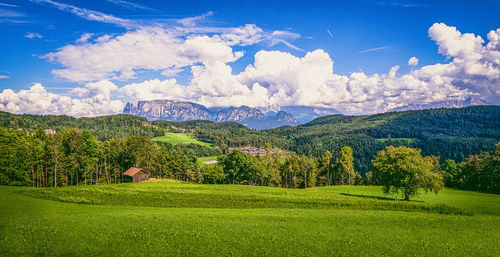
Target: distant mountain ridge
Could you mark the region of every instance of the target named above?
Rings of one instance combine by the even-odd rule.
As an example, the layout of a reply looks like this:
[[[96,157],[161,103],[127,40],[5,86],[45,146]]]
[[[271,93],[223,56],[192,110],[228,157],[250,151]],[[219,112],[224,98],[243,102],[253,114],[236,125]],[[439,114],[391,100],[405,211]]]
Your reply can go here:
[[[305,107],[308,111],[304,115],[300,116],[300,122],[290,113],[284,111],[272,112],[274,111],[265,112],[258,108],[254,108],[246,106],[234,107],[218,107],[208,108],[202,105],[190,102],[171,100],[154,100],[150,101],[141,101],[135,106],[131,103],[127,103],[123,111],[124,114],[131,114],[147,118],[149,120],[163,120],[179,122],[193,120],[207,120],[217,122],[233,121],[254,129],[266,129],[289,125],[293,126],[304,123],[322,115],[319,114],[313,115],[313,111],[307,109],[313,107]]]
[[[459,108],[473,106],[485,105],[489,105],[489,103],[477,97],[469,97],[464,100],[454,100],[434,102],[425,104],[410,104],[394,108],[389,111],[399,111],[420,110],[428,109],[443,108]]]
[[[300,125],[311,121],[317,118],[324,116],[337,114],[341,114],[339,111],[333,108],[318,107],[306,106],[283,106],[279,109],[284,112],[289,113],[295,117]]]

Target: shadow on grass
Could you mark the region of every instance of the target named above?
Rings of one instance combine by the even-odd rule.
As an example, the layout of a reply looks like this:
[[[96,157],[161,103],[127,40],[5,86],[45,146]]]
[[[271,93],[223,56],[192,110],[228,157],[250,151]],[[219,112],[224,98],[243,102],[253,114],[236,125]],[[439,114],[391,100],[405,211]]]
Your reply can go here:
[[[352,194],[346,193],[340,193],[341,195],[357,197],[364,198],[368,198],[380,200],[397,201],[403,201],[402,199],[398,199],[386,197],[379,196],[365,195]],[[410,200],[406,202],[423,202],[425,201],[417,200]]]

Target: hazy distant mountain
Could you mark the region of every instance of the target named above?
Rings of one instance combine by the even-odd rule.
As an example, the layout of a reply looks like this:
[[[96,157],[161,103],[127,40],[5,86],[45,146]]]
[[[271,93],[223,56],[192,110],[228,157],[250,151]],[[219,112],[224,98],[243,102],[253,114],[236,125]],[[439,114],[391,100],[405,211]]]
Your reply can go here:
[[[234,121],[244,125],[250,128],[261,129],[273,128],[288,125],[298,125],[297,121],[291,114],[281,111],[274,113],[270,112],[266,113],[259,109],[246,106],[236,107],[219,107],[209,108],[195,103],[170,100],[155,100],[151,101],[139,101],[136,108],[131,102],[125,106],[123,114],[131,114],[147,118],[149,120],[187,121],[190,120],[208,120],[216,122]]]
[[[239,122],[252,121],[256,121],[265,119],[265,114],[261,111],[255,108],[244,106],[239,107],[218,107],[210,109],[212,116],[211,120],[217,122],[232,121]]]
[[[338,114],[342,114],[340,112],[333,108],[314,107],[308,106],[281,106],[280,110],[290,114],[296,119],[299,124],[303,124],[313,120],[319,117],[330,115]]]
[[[490,104],[480,98],[474,97],[470,97],[464,100],[453,100],[436,102],[424,104],[411,104],[398,107],[391,110],[389,111],[399,111],[420,110],[426,109],[443,108],[459,108],[471,106],[486,105]]]

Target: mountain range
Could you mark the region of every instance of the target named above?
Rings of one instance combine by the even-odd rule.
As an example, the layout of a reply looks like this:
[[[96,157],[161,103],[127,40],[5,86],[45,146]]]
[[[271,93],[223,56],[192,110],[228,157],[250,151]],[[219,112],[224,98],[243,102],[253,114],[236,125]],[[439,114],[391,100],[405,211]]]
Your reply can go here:
[[[239,123],[253,129],[269,129],[284,126],[293,126],[307,123],[319,117],[341,113],[334,108],[330,108],[306,106],[272,106],[267,108],[242,106],[238,107],[213,107],[209,108],[193,102],[170,100],[153,100],[151,101],[141,101],[135,106],[131,103],[127,103],[123,111],[124,114],[131,114],[146,118],[151,121],[158,120],[164,120],[178,122],[194,120],[207,120],[217,122],[222,122],[231,121]],[[411,104],[398,107],[389,111],[392,112],[441,108],[457,108],[482,105],[488,105],[487,102],[477,97],[469,97],[464,100],[453,100],[436,102],[421,104]]]
[[[453,100],[434,102],[423,104],[411,104],[397,107],[389,111],[399,111],[420,110],[428,109],[443,108],[459,108],[471,106],[489,105],[489,103],[477,97],[469,97],[464,100]]]
[[[244,125],[253,129],[266,129],[289,125],[293,126],[305,123],[322,116],[326,115],[339,114],[338,111],[332,108],[319,108],[307,106],[292,106],[274,107],[273,110],[269,110],[245,106],[235,107],[216,107],[208,108],[202,105],[190,102],[170,100],[153,100],[151,101],[141,101],[135,106],[131,103],[127,103],[124,109],[123,113],[144,117],[150,120],[166,120],[179,122],[193,120],[207,120],[217,122],[233,121]]]

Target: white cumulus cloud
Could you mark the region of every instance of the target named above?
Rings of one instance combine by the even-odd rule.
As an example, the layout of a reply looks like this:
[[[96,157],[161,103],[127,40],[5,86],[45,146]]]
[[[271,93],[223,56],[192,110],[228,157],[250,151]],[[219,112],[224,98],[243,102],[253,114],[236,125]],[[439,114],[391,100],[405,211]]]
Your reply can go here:
[[[234,52],[230,45],[219,36],[195,35],[190,35],[184,38],[175,31],[154,27],[147,27],[134,31],[128,32],[119,36],[111,36],[107,35],[97,38],[93,43],[84,43],[76,45],[68,45],[61,48],[56,52],[50,53],[43,57],[66,68],[53,70],[54,75],[76,82],[94,81],[106,79],[127,79],[134,78],[138,70],[164,71],[170,75],[172,70],[180,71],[183,67],[191,66],[197,63],[212,63],[217,61],[232,62],[243,56],[243,52],[238,51]]]
[[[405,74],[399,74],[399,67],[395,66],[383,74],[367,74],[360,72],[343,75],[334,72],[334,62],[328,53],[320,49],[308,52],[299,57],[287,52],[261,50],[255,54],[253,63],[248,65],[243,71],[235,74],[230,64],[244,54],[239,51],[234,51],[233,47],[260,42],[270,34],[253,25],[249,25],[208,35],[199,33],[187,34],[161,28],[144,28],[116,36],[107,35],[79,45],[68,45],[45,57],[65,67],[53,72],[72,81],[91,82],[70,92],[71,97],[47,92],[43,86],[36,84],[29,89],[16,92],[7,89],[0,93],[0,110],[20,113],[67,114],[77,116],[85,116],[120,113],[126,101],[169,99],[192,101],[209,106],[250,106],[301,105],[333,107],[350,114],[383,112],[407,103],[424,103],[454,99],[462,99],[471,95],[479,95],[488,101],[500,103],[500,28],[487,34],[488,44],[479,36],[468,33],[463,34],[455,28],[441,23],[437,23],[429,28],[429,37],[437,43],[438,51],[449,59],[447,63],[422,66]],[[183,86],[174,79],[153,79],[117,87],[110,79],[130,79],[140,70],[160,71],[169,76],[184,70],[191,72],[191,79]],[[418,59],[414,57],[409,59],[408,65],[418,65]]]
[[[419,59],[416,57],[415,56],[411,57],[408,61],[408,65],[413,66],[417,66],[419,62]]]
[[[118,91],[121,95],[126,96],[131,98],[135,101],[142,100],[155,100],[160,99],[183,100],[187,100],[185,97],[186,91],[184,86],[179,85],[175,79],[160,80],[158,79],[153,79],[138,83],[134,83],[126,85],[119,89]]]
[[[0,94],[0,111],[5,111],[13,113],[51,114],[55,115],[62,114],[78,117],[85,116],[95,116],[120,113],[123,110],[124,104],[121,100],[110,100],[110,92],[116,88],[110,81],[106,81],[93,84],[89,84],[82,88],[77,88],[72,91],[77,95],[81,95],[83,98],[78,98],[55,94],[49,92],[39,83],[35,83],[27,90],[22,90],[15,92],[9,89],[3,90]]]
[[[81,35],[79,39],[76,40],[76,43],[81,43],[79,44],[86,43],[87,43],[90,38],[92,38],[93,34],[94,33],[85,33]]]

